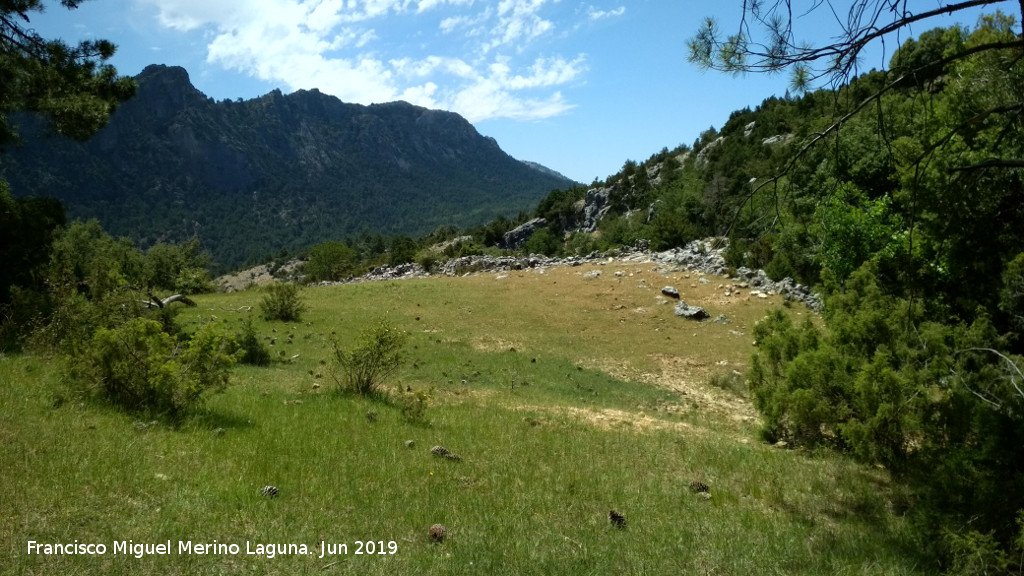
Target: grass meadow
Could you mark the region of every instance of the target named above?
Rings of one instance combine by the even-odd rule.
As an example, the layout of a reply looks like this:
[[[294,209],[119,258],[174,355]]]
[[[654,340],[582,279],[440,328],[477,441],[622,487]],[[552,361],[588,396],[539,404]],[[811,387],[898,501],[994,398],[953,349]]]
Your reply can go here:
[[[756,416],[731,373],[744,370],[753,350],[751,326],[781,300],[734,293],[726,279],[657,269],[653,264],[608,263],[604,265],[312,288],[302,292],[309,309],[297,323],[267,322],[258,317],[259,290],[203,296],[178,316],[184,326],[216,321],[238,329],[248,313],[278,361],[267,368],[237,366],[227,392],[210,396],[199,412],[174,424],[76,400],[62,382],[60,363],[46,357],[9,356],[0,359],[0,574],[923,574],[935,570],[901,513],[903,496],[884,470],[865,467],[833,455],[780,449],[758,441]],[[383,318],[408,333],[408,361],[390,382],[388,399],[338,394],[329,375],[331,339],[350,344],[361,329]],[[682,321],[658,291],[667,283],[677,287],[686,301],[727,317],[728,323]],[[29,555],[27,542],[66,543],[104,543],[105,555]],[[422,419],[406,419],[396,398],[405,390],[426,392],[431,398]],[[113,554],[115,541],[149,544],[172,543],[169,554]],[[239,553],[181,554],[178,542],[237,544]],[[246,554],[265,544],[305,544],[308,554]],[[427,529],[437,522],[448,528],[444,543],[430,542]],[[429,451],[438,444],[461,456],[461,462],[438,458]],[[320,557],[321,544],[346,545],[348,553]],[[355,554],[367,541],[394,554]],[[693,480],[708,484],[710,499],[688,490]],[[611,509],[627,517],[624,529],[608,522]],[[259,494],[266,484],[279,488],[276,499]]]

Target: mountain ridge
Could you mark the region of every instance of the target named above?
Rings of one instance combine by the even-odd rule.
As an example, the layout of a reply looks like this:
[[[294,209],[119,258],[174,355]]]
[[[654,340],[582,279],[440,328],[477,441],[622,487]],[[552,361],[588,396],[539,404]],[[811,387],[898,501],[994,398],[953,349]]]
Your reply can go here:
[[[143,246],[197,236],[220,266],[230,267],[260,257],[366,231],[390,235],[423,235],[442,225],[466,227],[529,208],[552,189],[573,185],[569,179],[508,156],[494,139],[480,135],[470,123],[455,113],[419,107],[402,101],[369,105],[349,104],[313,89],[285,95],[278,89],[251,100],[215,102],[193,86],[185,69],[151,64],[138,75],[138,95],[121,106],[108,125],[86,144],[42,135],[42,124],[30,116],[17,118],[27,143],[0,156],[0,170],[16,195],[54,196],[64,201],[72,218],[97,218],[112,234],[128,236]]]

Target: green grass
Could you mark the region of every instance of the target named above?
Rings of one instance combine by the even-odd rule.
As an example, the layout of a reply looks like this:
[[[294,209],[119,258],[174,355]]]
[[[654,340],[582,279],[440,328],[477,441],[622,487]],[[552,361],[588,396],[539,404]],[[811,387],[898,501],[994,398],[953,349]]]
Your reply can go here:
[[[654,287],[645,289],[629,276],[582,280],[579,269],[516,273],[500,281],[493,275],[313,289],[304,292],[309,308],[302,321],[290,324],[254,321],[261,335],[274,338],[273,354],[296,360],[267,368],[237,367],[229,391],[209,398],[201,412],[179,424],[141,425],[133,415],[75,401],[64,392],[58,365],[44,358],[0,358],[0,463],[5,485],[0,494],[0,574],[322,574],[864,574],[927,573],[929,567],[909,526],[892,511],[900,495],[884,471],[861,467],[839,457],[774,449],[756,441],[756,424],[714,408],[719,395],[738,401],[733,391],[702,384],[720,361],[741,369],[751,351],[750,326],[768,307],[759,301],[714,305],[713,288],[700,286],[683,295],[733,319],[729,325],[683,323],[655,298],[665,278],[636,266]],[[352,343],[360,329],[384,316],[409,334],[410,360],[390,385],[434,391],[426,423],[406,423],[395,403],[335,393],[325,365],[330,337]],[[199,307],[180,313],[185,325],[214,320],[237,327],[259,292],[199,297]],[[104,557],[26,555],[27,541],[70,542],[106,543]],[[115,539],[146,543],[171,541],[174,554],[137,558],[110,553]],[[246,543],[305,543],[315,555],[266,557],[245,555]],[[177,542],[185,540],[239,544],[239,555],[178,556]],[[355,541],[396,542],[395,555],[356,556]],[[320,540],[348,544],[350,555],[319,559]],[[449,528],[444,544],[429,543],[426,530],[436,522]],[[437,443],[462,456],[461,463],[440,459],[428,452]],[[711,500],[700,499],[687,489],[693,479],[711,486]],[[607,521],[612,508],[626,515],[628,528],[619,531]],[[665,367],[664,357],[685,358],[690,375]],[[281,491],[275,500],[258,495],[268,483]],[[597,368],[604,366],[637,378],[620,380]],[[656,387],[644,382],[679,380],[679,387]]]

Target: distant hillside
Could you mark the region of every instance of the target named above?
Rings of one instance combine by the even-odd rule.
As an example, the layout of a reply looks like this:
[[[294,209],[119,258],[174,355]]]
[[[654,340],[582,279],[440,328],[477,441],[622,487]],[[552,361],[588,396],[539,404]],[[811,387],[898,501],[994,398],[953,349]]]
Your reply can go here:
[[[0,156],[0,176],[8,180],[15,195],[52,196],[65,201],[71,218],[97,218],[111,234],[129,236],[144,246],[163,240],[175,241],[197,235],[220,267],[230,267],[266,255],[360,232],[419,235],[443,225],[470,226],[531,207],[553,189],[573,184],[558,173],[513,159],[458,114],[425,109],[402,102],[366,106],[346,103],[314,90],[285,95],[276,90],[254,100],[216,102],[193,87],[184,68],[153,65],[138,75],[138,95],[119,109],[107,127],[85,145],[40,134],[32,118],[18,118],[26,144]]]

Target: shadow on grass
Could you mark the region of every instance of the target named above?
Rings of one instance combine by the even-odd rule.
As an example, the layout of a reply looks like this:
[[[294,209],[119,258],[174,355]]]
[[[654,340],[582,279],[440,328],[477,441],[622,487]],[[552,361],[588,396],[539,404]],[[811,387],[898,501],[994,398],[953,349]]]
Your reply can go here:
[[[253,428],[254,424],[250,419],[238,414],[217,410],[213,410],[204,408],[179,418],[168,421],[179,430],[196,429],[207,430],[242,429]]]
[[[807,547],[814,555],[839,559],[845,562],[856,561],[866,564],[882,558],[902,558],[919,567],[935,566],[935,553],[928,544],[928,536],[908,518],[901,518],[894,513],[895,503],[901,500],[903,487],[881,481],[871,471],[861,471],[841,478],[831,494],[820,494],[806,502],[797,502],[784,498],[774,502],[774,506],[802,525],[815,528],[824,526],[820,536],[808,540]],[[836,526],[855,528],[852,534],[863,533],[870,537],[850,537],[848,532],[831,529]]]

